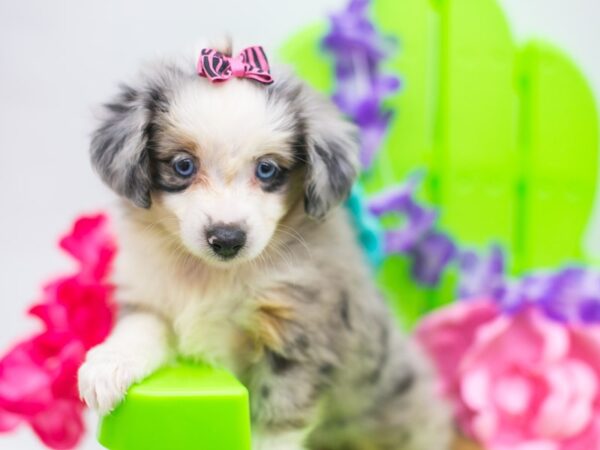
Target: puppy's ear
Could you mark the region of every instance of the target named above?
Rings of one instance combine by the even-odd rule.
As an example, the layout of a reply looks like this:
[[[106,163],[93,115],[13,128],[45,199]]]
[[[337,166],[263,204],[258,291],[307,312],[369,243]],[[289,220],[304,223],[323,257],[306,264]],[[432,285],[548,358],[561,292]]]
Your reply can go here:
[[[307,117],[307,131],[306,142],[307,164],[305,183],[305,209],[308,215],[317,219],[323,218],[331,208],[339,204],[347,198],[357,175],[358,169],[358,133],[354,126],[343,119],[340,112],[330,104],[322,104],[317,108],[313,109]]]
[[[305,183],[305,209],[308,215],[317,219],[323,218],[331,208],[339,204],[347,198],[358,173],[358,154],[359,150],[358,133],[356,127],[343,117],[340,111],[327,99],[311,91],[304,96],[305,103],[304,118],[305,123],[307,168]]]
[[[157,115],[168,110],[167,92],[173,79],[168,70],[157,72],[154,77],[142,79],[138,87],[122,85],[119,94],[109,103],[104,106],[105,116],[100,126],[93,134],[90,151],[92,163],[104,182],[118,194],[129,199],[137,206],[148,209],[151,205],[151,189],[152,185],[149,148],[153,129]]]
[[[359,164],[358,159],[359,147],[357,127],[344,118],[341,113],[329,99],[316,92],[288,70],[275,66],[274,84],[268,87],[269,100],[284,107],[293,119],[295,126],[296,141],[294,147],[298,159],[305,163],[306,169],[304,184],[305,210],[313,218],[322,219],[330,209],[346,199],[357,176]]]

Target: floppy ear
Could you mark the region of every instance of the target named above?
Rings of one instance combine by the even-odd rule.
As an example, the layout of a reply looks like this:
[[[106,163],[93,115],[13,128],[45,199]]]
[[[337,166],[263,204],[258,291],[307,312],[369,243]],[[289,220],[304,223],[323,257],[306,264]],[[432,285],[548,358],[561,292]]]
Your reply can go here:
[[[165,67],[155,73],[153,77],[142,79],[138,88],[122,85],[119,93],[112,101],[104,106],[105,116],[100,126],[93,134],[90,151],[92,163],[104,182],[118,194],[129,199],[137,206],[148,209],[151,205],[151,189],[152,185],[149,149],[155,120],[158,114],[168,110],[167,90],[173,81],[175,72],[171,69]]]
[[[343,118],[340,111],[328,100],[312,92],[304,97],[306,102],[304,114],[306,131],[306,149],[307,163],[305,183],[305,209],[308,215],[318,219],[323,218],[331,208],[339,204],[347,198],[358,173],[358,155],[359,149],[357,128],[352,124]]]

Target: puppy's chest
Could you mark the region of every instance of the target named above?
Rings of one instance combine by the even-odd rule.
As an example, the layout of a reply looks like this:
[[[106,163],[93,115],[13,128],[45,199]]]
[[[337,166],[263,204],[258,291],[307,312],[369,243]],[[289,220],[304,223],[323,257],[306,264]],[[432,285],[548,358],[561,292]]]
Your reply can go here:
[[[187,357],[203,359],[208,362],[233,369],[238,365],[240,336],[244,335],[244,323],[248,322],[251,311],[250,304],[251,300],[246,298],[242,290],[233,288],[223,292],[206,292],[202,295],[192,292],[187,296],[187,300],[178,310],[173,318],[173,326],[176,336],[179,353]]]
[[[174,327],[178,342],[178,351],[184,356],[201,359],[214,364],[225,367],[236,373],[245,371],[259,360],[264,354],[265,348],[276,350],[283,348],[287,326],[294,317],[294,308],[279,295],[262,295],[255,298],[242,288],[234,289],[223,292],[215,292],[193,301],[189,301],[173,321]]]

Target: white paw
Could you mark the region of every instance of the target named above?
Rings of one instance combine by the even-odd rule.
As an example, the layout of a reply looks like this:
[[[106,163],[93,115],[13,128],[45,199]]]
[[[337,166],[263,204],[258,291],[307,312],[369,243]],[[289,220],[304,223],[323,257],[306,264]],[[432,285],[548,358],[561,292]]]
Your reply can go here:
[[[101,345],[89,351],[86,360],[80,368],[78,374],[78,382],[80,397],[88,406],[102,415],[109,413],[119,404],[124,397],[129,387],[149,374],[147,362],[140,358],[125,354],[114,348],[114,346]]]
[[[299,430],[297,431],[283,432],[274,434],[268,433],[269,434],[255,433],[253,436],[253,441],[252,450],[302,450],[305,448],[303,442],[307,433],[305,430]]]

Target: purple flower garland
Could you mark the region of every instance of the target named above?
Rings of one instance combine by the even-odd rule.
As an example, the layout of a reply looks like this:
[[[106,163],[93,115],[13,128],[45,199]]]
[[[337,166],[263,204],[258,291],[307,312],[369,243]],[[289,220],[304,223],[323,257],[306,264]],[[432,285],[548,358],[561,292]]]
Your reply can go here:
[[[402,228],[385,231],[385,252],[389,254],[395,253],[406,254],[412,259],[412,274],[416,281],[426,286],[433,286],[437,285],[445,268],[450,264],[456,255],[457,246],[449,236],[434,230],[438,216],[437,212],[418,203],[415,198],[415,192],[421,181],[421,175],[412,175],[405,184],[391,189],[372,198],[369,202],[369,209],[372,214],[378,217],[392,213],[405,218],[405,224]]]

